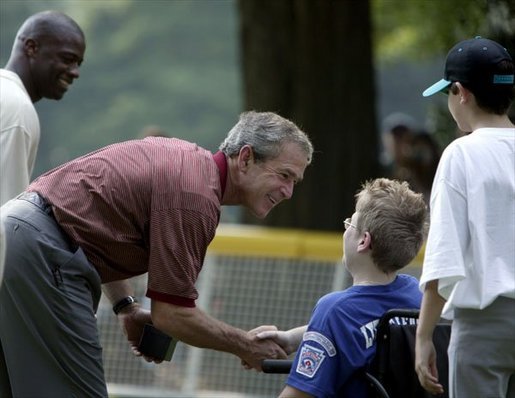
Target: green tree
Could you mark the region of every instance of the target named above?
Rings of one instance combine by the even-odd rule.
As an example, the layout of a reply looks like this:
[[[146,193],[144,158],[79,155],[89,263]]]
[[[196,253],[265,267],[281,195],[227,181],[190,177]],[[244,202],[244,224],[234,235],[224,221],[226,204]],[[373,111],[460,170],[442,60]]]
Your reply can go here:
[[[377,139],[375,119],[375,90],[372,53],[369,1],[253,0],[241,0],[239,4],[240,14],[245,108],[250,109],[275,111],[297,123],[312,139],[316,151],[313,164],[305,173],[305,180],[296,190],[293,199],[282,204],[263,221],[268,225],[330,230],[342,229],[341,221],[352,213],[354,205],[353,194],[364,180],[377,174]],[[245,221],[256,222],[251,216],[247,215]]]
[[[487,37],[502,43],[513,56],[515,52],[515,2],[510,0],[372,0],[375,52],[376,58],[382,62],[387,62],[400,58],[407,58],[421,63],[437,56],[442,59],[442,73],[444,59],[449,49],[458,41],[477,36]],[[446,107],[446,103],[433,101],[429,112],[430,124],[435,125],[436,135],[443,147],[455,138],[456,127]],[[515,120],[515,107],[511,107],[512,119]]]
[[[110,143],[138,137],[145,125],[158,124],[171,135],[193,141],[213,151],[236,120],[238,112],[248,109],[275,111],[295,121],[312,137],[316,150],[314,161],[292,200],[281,205],[268,219],[270,225],[319,229],[342,230],[341,222],[353,208],[353,195],[363,180],[378,175],[374,69],[389,61],[407,57],[421,63],[437,56],[443,58],[448,48],[458,40],[479,35],[499,40],[515,55],[515,2],[511,0],[310,0],[197,0],[193,1],[133,0],[90,1],[76,0],[1,0],[0,5],[0,62],[3,66],[8,58],[16,30],[28,15],[46,9],[62,10],[75,18],[84,29],[87,41],[86,59],[81,70],[81,77],[59,104],[45,99],[37,103],[42,127],[42,136],[34,177],[65,161]],[[433,112],[441,143],[445,144],[454,138],[454,124],[445,108],[435,106]],[[255,219],[247,215],[244,221],[255,223]],[[407,92],[406,97],[420,94]],[[239,53],[237,38],[241,38]]]
[[[237,54],[237,31],[235,2],[231,0],[157,1],[118,0],[114,1],[53,0],[23,1],[1,0],[0,5],[0,22],[1,64],[6,64],[16,31],[25,18],[38,11],[53,9],[65,12],[77,20],[85,32],[87,47],[80,77],[60,103],[43,99],[36,104],[40,117],[42,133],[34,177],[70,159],[114,142],[137,138],[146,124],[158,125],[173,136],[190,140],[214,151],[235,122],[241,107],[240,85]]]
[[[459,40],[479,35],[499,40],[514,54],[515,19],[514,14],[515,2],[507,0],[375,0],[369,1],[255,0],[239,0],[245,109],[273,110],[297,122],[312,138],[317,151],[313,165],[306,173],[306,179],[298,188],[293,199],[283,204],[262,222],[268,225],[297,227],[313,229],[341,229],[341,219],[353,210],[353,195],[363,181],[377,175],[377,137],[375,117],[374,65],[402,58],[422,63],[439,56],[443,60],[449,48]],[[455,138],[456,126],[441,102],[436,101],[430,112],[440,143],[444,146]],[[257,222],[247,213],[244,219],[249,222]]]

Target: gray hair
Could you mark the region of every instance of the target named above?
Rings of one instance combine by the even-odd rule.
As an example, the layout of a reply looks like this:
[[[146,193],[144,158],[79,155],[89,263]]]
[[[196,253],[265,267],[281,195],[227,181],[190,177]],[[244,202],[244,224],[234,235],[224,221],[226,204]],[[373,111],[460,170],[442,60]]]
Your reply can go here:
[[[307,135],[302,131],[292,122],[272,112],[261,112],[249,111],[241,114],[238,123],[231,129],[226,138],[222,143],[219,148],[227,157],[237,156],[243,146],[248,145],[252,147],[256,161],[263,161],[277,157],[280,154],[283,144],[291,142],[296,143],[306,154],[310,164],[313,152],[313,147]]]

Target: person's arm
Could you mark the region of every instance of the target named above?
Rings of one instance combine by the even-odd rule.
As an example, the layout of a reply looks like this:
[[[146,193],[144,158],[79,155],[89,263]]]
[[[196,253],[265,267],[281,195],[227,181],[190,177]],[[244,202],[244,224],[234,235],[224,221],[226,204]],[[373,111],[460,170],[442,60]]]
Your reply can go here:
[[[134,295],[134,290],[131,284],[126,280],[113,281],[115,282],[106,283],[102,285],[102,290],[104,294],[110,302],[114,305],[122,299],[126,297]]]
[[[197,307],[183,307],[155,300],[152,300],[151,309],[153,323],[155,327],[167,334],[187,344],[202,348],[206,348],[231,353],[239,357],[253,368],[261,371],[261,363],[263,359],[284,359],[288,356],[281,347],[272,340],[258,340],[245,331],[231,326],[210,316]]]
[[[274,340],[285,352],[288,355],[296,351],[302,340],[303,335],[307,329],[307,325],[301,326],[285,331],[279,331],[276,326],[270,325],[263,325],[249,331],[249,334],[259,340],[270,339]],[[242,366],[247,370],[253,368],[244,361],[242,361]]]
[[[287,384],[279,396],[279,398],[314,398],[314,396],[310,394],[306,393],[288,385]]]
[[[286,331],[272,330],[267,330],[256,333],[256,338],[261,340],[266,339],[272,339],[283,348],[288,355],[296,351],[302,340],[302,336],[303,336],[307,329],[307,325],[303,325]]]
[[[445,303],[445,299],[440,296],[438,292],[438,280],[434,280],[427,283],[424,291],[419,319],[416,335],[415,352],[415,368],[421,385],[428,391],[434,394],[440,394],[444,392],[443,387],[438,381],[438,374],[436,364],[436,353],[433,341],[433,331],[440,318],[443,307]]]
[[[136,356],[143,356],[137,349],[145,323],[152,323],[150,311],[142,308],[139,303],[135,302],[122,308],[117,316],[121,326],[133,351]],[[113,306],[121,300],[129,296],[134,296],[134,291],[132,286],[126,279],[108,283],[102,285],[103,292]],[[157,363],[162,362],[148,357],[144,357],[148,362],[153,361]]]

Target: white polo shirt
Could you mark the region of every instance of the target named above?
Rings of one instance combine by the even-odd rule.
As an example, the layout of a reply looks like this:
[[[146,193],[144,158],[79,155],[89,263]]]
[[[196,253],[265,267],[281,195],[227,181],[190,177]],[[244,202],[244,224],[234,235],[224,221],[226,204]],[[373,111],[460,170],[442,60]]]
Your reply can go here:
[[[430,205],[431,209],[431,221],[420,285],[422,291],[426,283],[432,280],[439,280],[439,294],[447,300],[442,316],[453,319],[453,307],[481,309],[488,307],[499,295],[515,299],[515,128],[482,128],[456,140],[447,147],[442,155],[433,183]]]
[[[0,69],[0,205],[22,192],[29,184],[35,161],[40,137],[40,126],[38,116],[33,104],[19,76],[11,71]]]

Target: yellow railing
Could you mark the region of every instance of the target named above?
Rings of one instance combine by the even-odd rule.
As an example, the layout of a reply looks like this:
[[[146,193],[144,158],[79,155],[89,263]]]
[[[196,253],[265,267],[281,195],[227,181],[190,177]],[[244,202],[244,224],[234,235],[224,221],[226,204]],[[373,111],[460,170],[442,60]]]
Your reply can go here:
[[[292,229],[274,228],[258,226],[227,224],[220,224],[215,238],[209,247],[209,251],[214,254],[229,255],[238,255],[252,257],[273,257],[322,261],[337,261],[341,259],[343,254],[342,233],[330,232],[321,232]],[[410,265],[415,266],[421,266],[423,259],[424,247]]]

